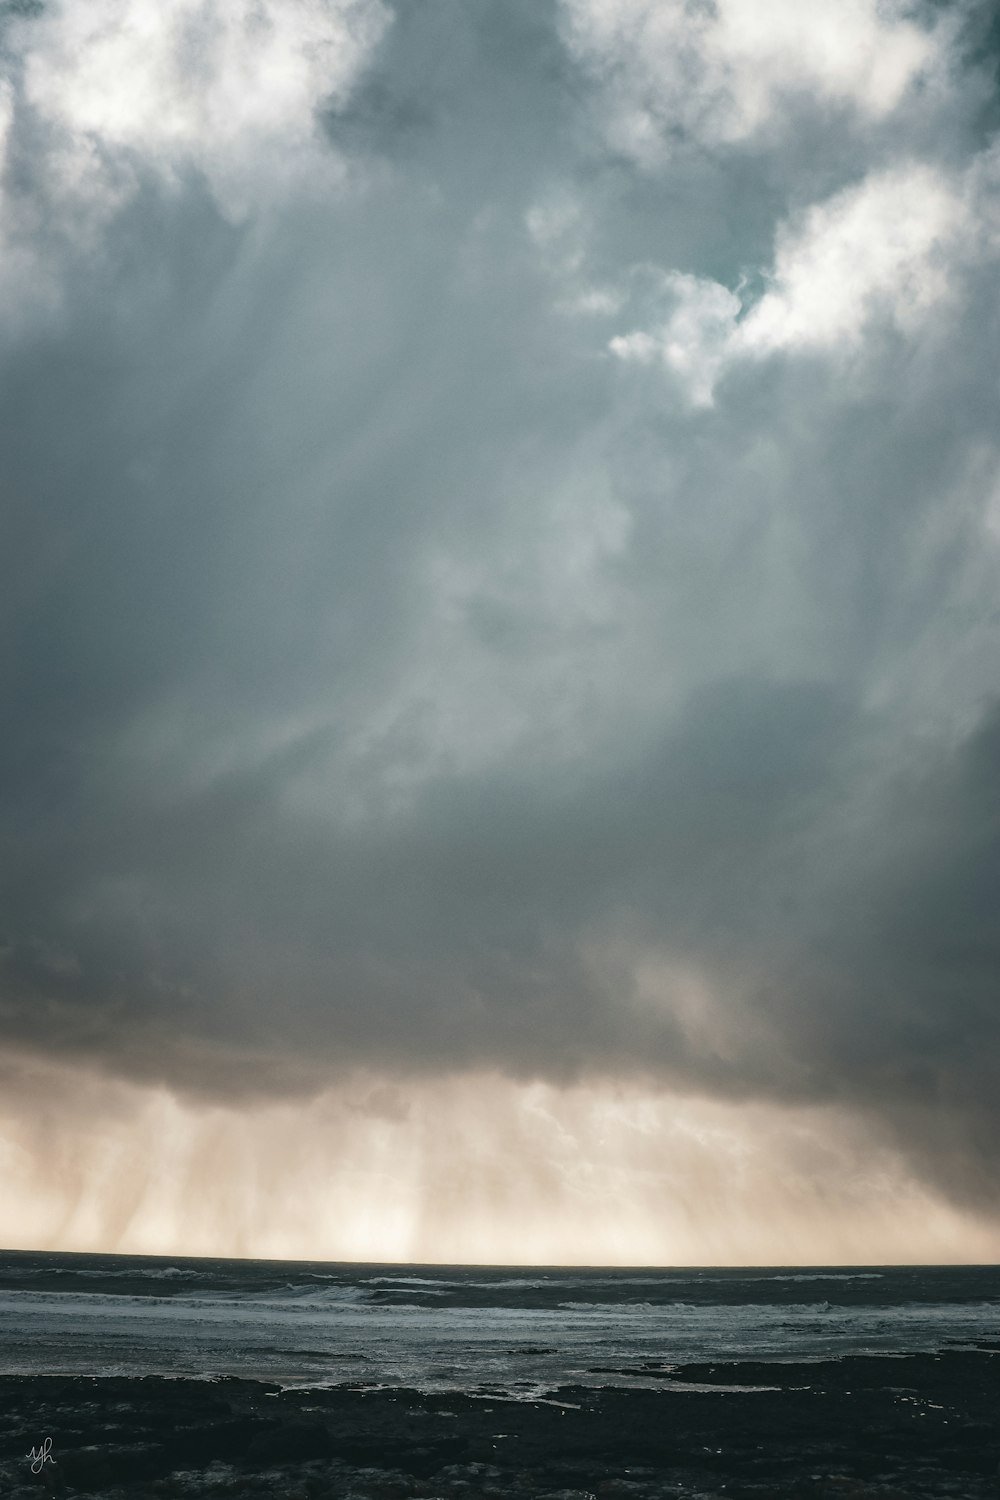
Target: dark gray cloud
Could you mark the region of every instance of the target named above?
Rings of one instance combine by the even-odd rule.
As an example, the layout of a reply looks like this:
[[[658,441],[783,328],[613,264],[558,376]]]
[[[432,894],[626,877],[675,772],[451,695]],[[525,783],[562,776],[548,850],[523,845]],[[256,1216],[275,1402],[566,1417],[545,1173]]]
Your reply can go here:
[[[997,694],[1000,449],[996,435],[998,215],[986,53],[921,20],[928,56],[890,106],[879,92],[794,92],[781,71],[762,119],[737,131],[719,105],[655,117],[664,139],[644,155],[606,123],[607,76],[572,48],[565,7],[512,2],[490,7],[400,5],[334,99],[316,84],[317,141],[257,153],[287,128],[284,104],[212,153],[213,111],[192,114],[188,138],[140,111],[113,128],[66,87],[58,9],[17,21],[7,53],[12,88],[0,415],[0,1037],[7,1044],[197,1091],[309,1091],[361,1063],[399,1073],[496,1066],[522,1078],[641,1074],[724,1097],[839,1103],[878,1120],[939,1183],[980,1203],[996,1194],[1000,719]],[[908,217],[877,217],[888,192],[902,193]]]

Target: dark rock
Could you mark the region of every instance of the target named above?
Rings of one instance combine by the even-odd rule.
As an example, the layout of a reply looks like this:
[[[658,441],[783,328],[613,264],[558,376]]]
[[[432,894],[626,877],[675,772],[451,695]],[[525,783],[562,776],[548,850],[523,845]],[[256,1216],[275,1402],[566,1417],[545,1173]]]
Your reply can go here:
[[[667,1500],[671,1497],[741,1500],[998,1500],[1000,1369],[996,1351],[986,1349],[892,1359],[864,1358],[800,1365],[701,1364],[674,1371],[653,1390],[575,1388],[560,1394],[564,1407],[536,1401],[504,1402],[502,1421],[492,1403],[461,1396],[344,1388],[282,1391],[250,1381],[78,1380],[60,1377],[0,1377],[0,1497],[57,1494],[106,1500],[253,1500],[540,1500]],[[24,1455],[45,1434],[51,1434],[56,1462],[36,1484]],[[676,1390],[678,1383],[710,1385],[710,1391]],[[735,1390],[746,1385],[771,1385],[771,1390]]]
[[[308,1424],[294,1421],[281,1425],[277,1424],[251,1438],[241,1455],[241,1462],[252,1467],[271,1467],[275,1465],[306,1461],[329,1456],[332,1450],[332,1442],[327,1428],[317,1423]]]

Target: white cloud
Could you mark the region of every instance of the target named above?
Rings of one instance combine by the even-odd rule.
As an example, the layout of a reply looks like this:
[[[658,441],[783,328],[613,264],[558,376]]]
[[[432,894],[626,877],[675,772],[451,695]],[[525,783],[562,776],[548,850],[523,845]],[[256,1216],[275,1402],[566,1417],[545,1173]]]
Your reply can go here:
[[[381,0],[91,0],[85,5],[56,0],[41,12],[8,20],[0,66],[0,312],[5,334],[59,305],[64,247],[88,254],[101,246],[114,213],[150,178],[170,188],[189,172],[201,174],[221,211],[236,221],[293,190],[326,188],[343,180],[344,163],[317,129],[317,109],[326,102],[342,103],[362,71],[388,19]],[[31,162],[26,170],[18,152],[26,150]]]
[[[678,132],[710,144],[730,143],[751,136],[778,115],[788,97],[807,95],[855,109],[868,119],[883,118],[899,104],[909,87],[940,56],[937,39],[905,18],[902,6],[871,0],[830,0],[822,6],[804,6],[800,0],[720,0],[712,6],[687,0],[563,0],[569,45],[582,62],[605,81],[610,109],[609,130],[615,145],[641,159],[657,156]]]
[[[729,356],[736,319],[740,310],[740,299],[727,288],[712,280],[673,271],[663,278],[664,290],[675,300],[671,316],[651,333],[640,331],[613,338],[608,346],[619,358],[645,363],[661,362],[683,381],[694,406],[711,406],[716,379]]]
[[[80,6],[63,2],[35,34],[25,69],[25,93],[32,106],[73,136],[97,143],[102,149],[130,152],[168,169],[192,162],[213,177],[246,170],[260,151],[300,146],[313,138],[315,108],[325,100],[345,97],[385,19],[375,0],[335,0],[330,5],[308,0],[111,0]]]
[[[938,174],[921,164],[870,176],[861,183],[810,209],[800,222],[782,226],[778,234],[772,287],[747,316],[736,338],[736,349],[755,355],[779,349],[857,345],[869,320],[880,316],[904,331],[913,331],[924,314],[947,294],[950,250],[967,226],[960,195]]]
[[[336,160],[328,148],[317,151],[316,109],[326,101],[344,101],[387,21],[379,0],[108,0],[77,5],[65,0],[12,27],[8,66],[19,108],[48,134],[46,173],[35,189],[64,213],[97,224],[132,190],[141,174],[152,172],[167,180],[191,168],[202,173],[225,210],[239,216],[265,191]]]
[[[715,281],[677,273],[665,274],[662,283],[674,304],[666,320],[612,339],[608,347],[619,359],[662,364],[681,379],[694,406],[712,405],[714,386],[728,364],[738,360],[759,359],[780,351],[835,351],[842,355],[856,353],[873,323],[914,335],[925,315],[950,294],[953,262],[975,243],[976,212],[963,193],[926,165],[912,164],[870,176],[779,227],[768,291],[741,317],[741,298]]]

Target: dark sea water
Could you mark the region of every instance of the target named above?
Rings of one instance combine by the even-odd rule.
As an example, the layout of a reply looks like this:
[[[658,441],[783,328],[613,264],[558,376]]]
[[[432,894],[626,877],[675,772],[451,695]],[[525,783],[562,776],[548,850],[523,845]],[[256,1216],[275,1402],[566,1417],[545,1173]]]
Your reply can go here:
[[[673,1365],[710,1360],[818,1360],[857,1354],[888,1355],[976,1347],[1000,1337],[1000,1270],[995,1267],[627,1270],[421,1267],[148,1258],[0,1252],[0,1374],[244,1376],[297,1385],[405,1386],[423,1390],[488,1391],[535,1397],[566,1385],[653,1387]]]

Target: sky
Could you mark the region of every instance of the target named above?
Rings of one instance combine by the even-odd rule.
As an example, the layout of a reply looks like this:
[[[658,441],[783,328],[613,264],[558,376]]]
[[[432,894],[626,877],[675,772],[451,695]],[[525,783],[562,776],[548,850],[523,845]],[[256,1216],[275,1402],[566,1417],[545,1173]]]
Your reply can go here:
[[[0,1243],[24,1247],[436,1261],[688,1264],[991,1260],[1000,1255],[1000,30],[983,0],[344,0],[3,0],[0,30]]]

